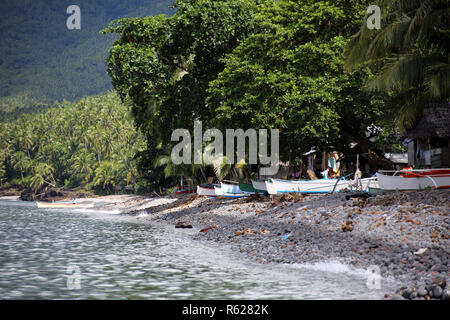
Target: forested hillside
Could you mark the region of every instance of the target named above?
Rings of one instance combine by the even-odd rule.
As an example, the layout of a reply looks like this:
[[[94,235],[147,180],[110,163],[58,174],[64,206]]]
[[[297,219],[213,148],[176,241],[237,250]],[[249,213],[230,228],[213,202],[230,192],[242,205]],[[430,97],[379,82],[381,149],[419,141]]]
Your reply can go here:
[[[106,73],[105,59],[107,55],[107,51],[115,37],[111,35],[102,35],[98,32],[107,26],[110,21],[119,17],[129,17],[146,16],[161,13],[170,13],[171,0],[97,0],[93,1],[81,0],[76,2],[81,11],[81,30],[69,30],[66,26],[66,20],[70,15],[66,13],[67,8],[74,1],[62,0],[2,0],[0,4],[0,110],[6,118],[6,113],[19,112],[45,104],[64,99],[73,101],[83,96],[97,94],[111,89],[110,80]]]
[[[134,159],[136,154],[146,148],[143,136],[135,130],[131,116],[126,105],[122,103],[115,93],[110,93],[84,98],[75,103],[66,102],[43,113],[37,113],[33,115],[25,114],[12,123],[0,123],[0,185],[6,187],[32,188],[37,192],[47,187],[83,188],[88,190],[107,191],[112,192],[116,186],[134,185],[138,174]]]

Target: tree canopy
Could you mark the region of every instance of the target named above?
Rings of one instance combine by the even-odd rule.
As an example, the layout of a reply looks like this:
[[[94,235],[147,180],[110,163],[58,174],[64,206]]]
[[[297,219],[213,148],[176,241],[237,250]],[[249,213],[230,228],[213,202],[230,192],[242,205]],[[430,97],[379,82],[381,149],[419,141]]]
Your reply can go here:
[[[348,142],[367,142],[366,130],[368,126],[382,122],[386,114],[386,100],[383,96],[363,91],[363,85],[372,75],[368,68],[360,68],[349,73],[344,72],[343,51],[350,38],[358,29],[367,7],[367,1],[271,1],[251,1],[243,0],[221,1],[203,0],[199,1],[177,0],[174,5],[177,13],[170,17],[163,15],[141,18],[116,20],[104,33],[118,33],[120,38],[112,45],[108,61],[108,70],[114,87],[123,99],[131,99],[136,123],[147,137],[148,147],[147,162],[152,163],[162,155],[168,155],[173,144],[170,140],[172,131],[178,128],[192,129],[194,120],[202,120],[204,127],[222,130],[229,128],[281,129],[282,160],[292,159],[313,148],[324,150],[339,148],[348,149]]]
[[[346,57],[347,69],[357,68],[362,64],[369,65],[376,75],[367,85],[372,91],[393,92],[400,107],[397,113],[397,125],[402,129],[412,126],[419,118],[423,109],[433,102],[450,102],[450,0],[381,0],[376,2],[380,6],[382,15],[381,24],[381,30],[369,30],[364,22],[360,30],[353,37],[346,50]]]

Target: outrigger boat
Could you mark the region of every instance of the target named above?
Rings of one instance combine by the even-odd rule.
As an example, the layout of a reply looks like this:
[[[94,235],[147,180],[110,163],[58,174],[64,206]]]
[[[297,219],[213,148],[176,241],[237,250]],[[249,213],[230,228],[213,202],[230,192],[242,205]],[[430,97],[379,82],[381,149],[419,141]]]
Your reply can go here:
[[[397,171],[387,170],[380,170],[377,174],[379,188],[384,191],[399,190],[407,191],[408,190],[420,190],[428,188],[439,189],[450,188],[450,169],[447,168],[443,169],[435,169],[413,170],[410,169]]]
[[[252,184],[250,183],[239,182],[239,189],[240,189],[244,192],[251,193],[255,193],[255,190]]]
[[[81,202],[82,203],[64,202],[58,202],[60,203],[52,202],[40,202],[36,202],[38,208],[90,208],[94,207],[94,203],[93,202],[89,203],[85,203]]]
[[[215,187],[215,192],[218,198],[240,198],[250,195],[247,193],[242,193],[244,192],[238,193],[232,193],[224,192],[222,189],[222,187],[216,186]]]
[[[217,197],[217,193],[216,195],[215,190],[214,185],[201,185],[197,186],[197,194],[201,196],[216,197]]]
[[[241,198],[247,196],[251,194],[255,194],[252,192],[246,192],[240,189],[238,183],[236,182],[227,183],[221,182],[220,188],[219,186],[215,186],[215,191],[216,195],[220,198]]]
[[[347,189],[351,190],[355,189],[355,183],[353,180],[347,180],[343,178],[338,179],[327,179],[305,180],[293,180],[271,179],[265,183],[269,194],[285,193],[289,193],[293,192],[298,193],[324,193],[339,192]],[[359,186],[356,187],[362,191],[368,191],[368,188],[371,184],[375,186],[376,181],[376,177],[360,179]]]
[[[267,186],[266,185],[266,181],[264,180],[251,180],[252,182],[253,188],[254,188],[256,192],[264,193],[268,192]]]
[[[276,195],[277,193],[276,187],[275,186],[271,179],[270,179],[266,181],[265,182],[266,188],[268,193],[270,194],[268,195]]]
[[[172,193],[177,194],[182,194],[195,193],[197,188],[189,186],[185,187],[183,181],[183,176],[181,176],[180,180],[180,184],[179,184],[177,189],[172,192]]]
[[[239,188],[239,183],[237,182],[233,182],[227,183],[221,182],[220,186],[221,188],[222,193],[235,194],[241,194],[245,192]]]
[[[172,192],[175,194],[180,194],[195,193],[196,191],[196,189],[194,188],[180,188]]]

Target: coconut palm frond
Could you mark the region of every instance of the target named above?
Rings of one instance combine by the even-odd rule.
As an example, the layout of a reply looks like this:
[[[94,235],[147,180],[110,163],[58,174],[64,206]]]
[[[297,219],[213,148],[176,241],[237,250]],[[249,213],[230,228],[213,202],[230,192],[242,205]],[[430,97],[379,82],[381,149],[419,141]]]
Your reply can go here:
[[[428,67],[426,71],[425,81],[425,85],[427,89],[427,93],[431,98],[450,97],[450,63],[440,63]]]
[[[406,47],[415,39],[412,39],[412,34],[421,26],[425,26],[428,24],[424,23],[424,19],[425,19],[429,16],[433,9],[432,5],[432,1],[430,0],[426,1],[426,0],[421,3],[414,16],[411,20],[410,24],[404,39],[403,45]]]
[[[427,68],[430,66],[440,62],[443,57],[425,55],[423,56],[415,54],[403,54],[390,59],[376,77],[373,78],[368,84],[368,89],[376,91],[385,91],[395,89],[405,90],[411,87],[418,87],[423,84],[425,77]]]
[[[171,159],[171,157],[166,155],[159,155],[154,161],[154,168],[160,167],[162,166],[166,166],[172,162]]]
[[[402,106],[397,114],[396,121],[397,126],[400,132],[404,132],[408,129],[412,127],[416,124],[417,119],[419,119],[424,109],[428,105],[428,101],[426,97],[423,93],[419,92],[414,93],[410,92],[410,98],[406,100]]]
[[[370,43],[365,54],[366,59],[374,59],[388,56],[392,51],[399,49],[411,24],[411,18],[405,15],[402,15],[379,32]]]
[[[230,172],[232,168],[232,165],[226,163],[226,156],[219,156],[217,157],[211,161],[216,176],[219,181],[222,181]]]
[[[407,16],[403,15],[399,16],[396,14],[388,13],[383,16],[381,25],[386,27],[380,31],[381,30],[372,30],[368,29],[366,21],[367,17],[364,20],[359,32],[353,36],[346,47],[344,52],[345,60],[345,66],[348,71],[357,68],[359,64],[388,56],[392,51],[399,48],[409,27],[411,19]]]

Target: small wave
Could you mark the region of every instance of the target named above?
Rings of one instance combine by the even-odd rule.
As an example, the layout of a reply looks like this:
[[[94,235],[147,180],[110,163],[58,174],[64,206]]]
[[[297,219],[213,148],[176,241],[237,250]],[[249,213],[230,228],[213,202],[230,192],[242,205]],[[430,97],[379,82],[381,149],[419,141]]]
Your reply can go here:
[[[294,264],[286,265],[293,268],[298,269],[307,269],[311,270],[327,272],[332,273],[341,273],[366,277],[369,273],[369,271],[362,268],[359,268],[345,264],[335,260],[328,261],[311,263]]]
[[[121,211],[119,210],[102,210],[99,208],[95,209],[81,208],[76,208],[78,209],[73,209],[73,212],[86,213],[98,213],[116,215],[121,214]]]

